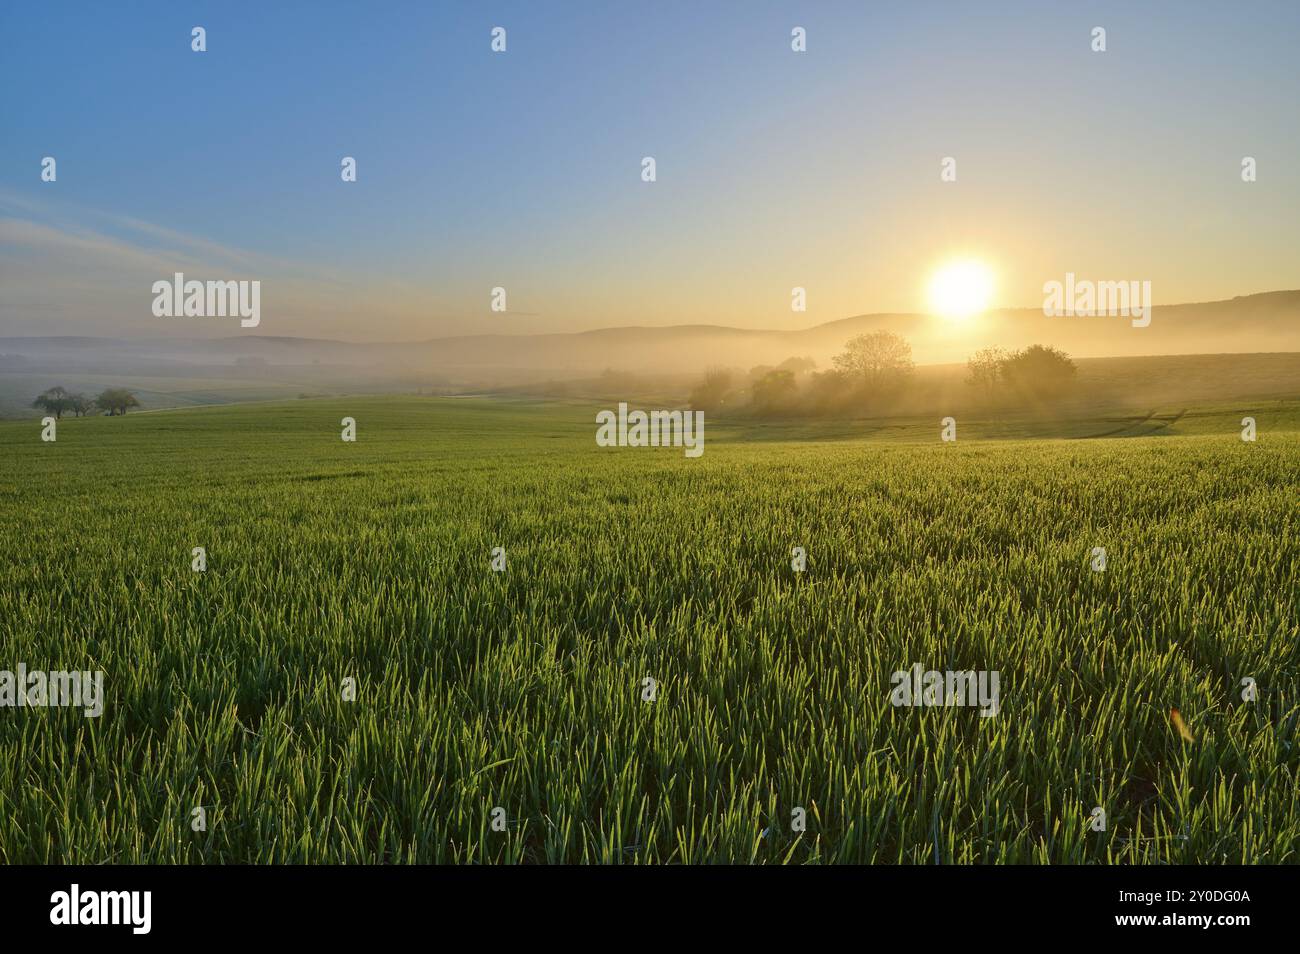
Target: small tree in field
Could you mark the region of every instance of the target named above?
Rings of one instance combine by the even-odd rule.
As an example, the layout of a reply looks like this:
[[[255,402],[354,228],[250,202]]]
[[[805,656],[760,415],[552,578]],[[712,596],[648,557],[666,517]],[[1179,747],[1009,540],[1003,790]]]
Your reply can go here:
[[[730,390],[732,381],[731,373],[724,368],[714,367],[708,369],[703,380],[692,391],[689,398],[690,406],[694,409],[709,411],[715,410],[723,405]]]
[[[863,383],[872,391],[901,383],[914,369],[910,345],[900,336],[892,332],[882,330],[856,336],[846,343],[845,351],[831,360],[835,368],[846,375]]]
[[[115,388],[103,391],[96,399],[95,403],[100,407],[109,412],[109,416],[125,415],[128,408],[140,406],[139,402],[134,394],[125,388]]]
[[[797,390],[793,371],[787,370],[770,370],[753,384],[751,390],[751,400],[754,407],[762,411],[772,411],[788,407]]]
[[[1009,355],[1003,349],[996,347],[988,347],[978,351],[967,361],[968,373],[967,382],[981,391],[990,398],[994,395],[1002,375],[1003,365]]]
[[[84,416],[92,412],[96,406],[95,401],[82,394],[78,393],[69,396],[68,402],[70,410],[78,417]]]
[[[43,410],[48,414],[54,415],[56,419],[60,419],[62,414],[66,411],[71,410],[71,396],[62,386],[56,386],[45,391],[33,401],[33,407]]]
[[[1002,375],[1007,382],[1023,393],[1041,398],[1057,397],[1067,392],[1074,384],[1077,374],[1077,367],[1066,353],[1050,346],[1033,345],[1028,348],[1014,353],[1001,362]]]

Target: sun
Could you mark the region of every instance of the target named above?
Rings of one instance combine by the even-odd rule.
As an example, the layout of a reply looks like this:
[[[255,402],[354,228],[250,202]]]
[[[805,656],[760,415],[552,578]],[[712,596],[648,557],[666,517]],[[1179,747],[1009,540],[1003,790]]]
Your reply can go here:
[[[951,321],[964,321],[988,308],[994,288],[994,277],[990,268],[978,260],[961,260],[948,263],[935,272],[929,283],[929,304],[933,312]]]

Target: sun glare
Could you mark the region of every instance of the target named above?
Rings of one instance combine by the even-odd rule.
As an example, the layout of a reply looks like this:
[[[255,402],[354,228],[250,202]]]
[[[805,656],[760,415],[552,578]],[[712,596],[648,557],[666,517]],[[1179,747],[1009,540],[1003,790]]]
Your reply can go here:
[[[964,321],[988,308],[994,287],[993,272],[983,263],[971,259],[946,264],[932,276],[929,286],[929,304],[933,312],[949,320]]]

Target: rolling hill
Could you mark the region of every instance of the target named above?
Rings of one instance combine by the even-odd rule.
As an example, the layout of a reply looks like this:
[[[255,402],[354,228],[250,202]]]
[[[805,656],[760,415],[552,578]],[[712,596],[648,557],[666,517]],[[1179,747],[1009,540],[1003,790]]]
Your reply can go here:
[[[195,403],[221,391],[213,382],[236,394],[274,397],[314,391],[465,390],[516,386],[545,381],[588,378],[607,369],[646,375],[693,375],[714,364],[745,368],[798,356],[812,357],[823,369],[851,336],[880,329],[894,331],[910,341],[918,365],[961,363],[978,348],[994,345],[1012,349],[1038,343],[1058,346],[1077,359],[1124,357],[1300,352],[1300,290],[1242,296],[1226,301],[1155,307],[1149,327],[1134,328],[1127,318],[1047,318],[1037,309],[1006,309],[989,312],[963,328],[923,314],[863,314],[795,330],[767,330],[708,325],[621,327],[560,334],[456,336],[409,342],[355,342],[249,334],[207,339],[161,334],[145,339],[78,337],[0,337],[0,413],[11,415],[32,399],[26,394],[40,381],[69,378],[68,387],[90,387],[108,378],[150,390],[179,395],[178,403]],[[197,387],[183,386],[188,379],[203,383]],[[159,332],[185,326],[162,325]]]

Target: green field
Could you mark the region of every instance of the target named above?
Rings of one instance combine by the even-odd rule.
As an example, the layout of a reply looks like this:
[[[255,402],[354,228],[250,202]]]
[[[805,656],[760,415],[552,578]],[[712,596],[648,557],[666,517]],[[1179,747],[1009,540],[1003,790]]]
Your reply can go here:
[[[1199,407],[1151,436],[1077,440],[1112,424],[960,421],[956,444],[940,443],[938,421],[707,425],[704,457],[688,461],[680,449],[597,448],[592,405],[367,397],[208,408],[60,421],[57,443],[42,443],[36,420],[0,424],[0,668],[104,670],[106,705],[98,720],[76,709],[0,708],[0,860],[7,862],[1135,862],[1300,862],[1300,652],[1300,403]],[[891,673],[911,667],[999,671],[1001,711],[890,706]],[[1242,415],[1258,418],[1258,442],[1239,440]],[[341,417],[357,418],[358,442],[340,441]],[[190,570],[194,546],[207,547],[207,572]],[[807,572],[790,570],[793,546],[807,549]],[[1185,742],[1170,722],[1176,706],[1194,738]],[[490,569],[494,546],[506,547],[507,571]],[[1096,546],[1108,551],[1104,573],[1088,565]],[[1258,699],[1242,701],[1242,678],[1256,680]],[[1105,809],[1106,830],[1089,829],[1094,807]],[[206,808],[206,831],[191,830],[196,806]],[[806,831],[791,830],[794,809],[806,810]]]

